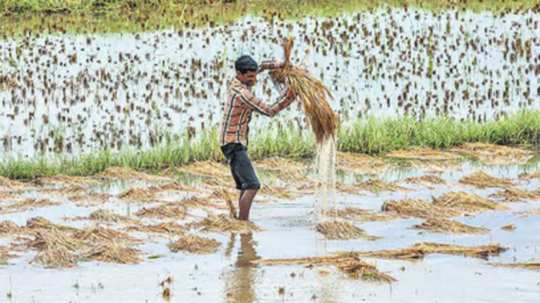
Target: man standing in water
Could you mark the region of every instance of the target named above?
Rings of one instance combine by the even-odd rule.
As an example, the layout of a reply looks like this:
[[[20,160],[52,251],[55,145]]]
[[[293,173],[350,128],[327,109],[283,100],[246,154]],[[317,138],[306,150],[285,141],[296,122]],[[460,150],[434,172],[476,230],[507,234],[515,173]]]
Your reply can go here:
[[[253,111],[266,116],[272,117],[282,110],[286,108],[294,101],[295,97],[288,88],[284,94],[273,106],[268,106],[252,94],[251,88],[256,82],[258,73],[267,70],[282,68],[284,64],[274,61],[264,61],[259,67],[256,61],[248,55],[242,55],[235,63],[236,74],[228,84],[228,94],[225,104],[220,135],[220,143],[221,149],[228,161],[237,189],[241,191],[239,199],[239,220],[248,220],[253,199],[260,188],[260,184],[250,159],[247,154],[249,127]]]

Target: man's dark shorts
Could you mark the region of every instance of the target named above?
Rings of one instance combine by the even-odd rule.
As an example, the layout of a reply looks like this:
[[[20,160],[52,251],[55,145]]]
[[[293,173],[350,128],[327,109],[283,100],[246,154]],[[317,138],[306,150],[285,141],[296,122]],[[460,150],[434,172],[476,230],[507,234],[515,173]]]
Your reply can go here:
[[[235,143],[230,143],[220,148],[227,159],[230,166],[233,177],[236,183],[236,187],[238,190],[253,189],[260,189],[260,184],[251,162],[251,161],[247,155],[247,148],[241,144]]]

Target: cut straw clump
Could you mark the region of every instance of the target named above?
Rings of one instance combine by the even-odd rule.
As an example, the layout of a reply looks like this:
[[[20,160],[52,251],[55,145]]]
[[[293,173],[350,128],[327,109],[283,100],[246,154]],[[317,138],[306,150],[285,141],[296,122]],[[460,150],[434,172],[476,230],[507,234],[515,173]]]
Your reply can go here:
[[[509,208],[503,205],[499,205],[494,201],[481,197],[475,194],[471,194],[461,191],[453,192],[447,193],[442,196],[437,198],[433,197],[433,204],[437,206],[454,209],[467,212],[472,212],[490,210],[509,210]]]
[[[24,228],[19,226],[14,222],[10,220],[5,220],[1,222],[0,223],[0,235],[14,235],[18,234],[23,233]]]
[[[407,218],[415,217],[422,218],[427,218],[438,217],[447,218],[456,216],[460,215],[460,212],[456,210],[438,206],[421,199],[403,199],[401,200],[391,200],[385,201],[382,207],[382,211],[392,213],[400,217]]]
[[[440,174],[449,171],[458,171],[462,170],[463,163],[461,161],[451,160],[441,161],[417,160],[407,161],[406,166],[411,168],[424,170],[430,173]]]
[[[536,179],[540,180],[540,170],[537,171],[533,173],[527,174],[526,173],[520,174],[519,179],[523,180],[527,180]]]
[[[174,207],[166,205],[160,205],[160,206],[149,208],[143,208],[134,214],[137,216],[142,217],[164,219],[174,219],[181,220],[185,218],[187,210],[186,207],[178,206]]]
[[[159,176],[149,175],[145,173],[139,172],[131,168],[113,167],[109,167],[102,172],[95,175],[94,178],[107,181],[126,180],[138,180],[148,182],[154,182],[170,180],[169,178]]]
[[[484,163],[488,165],[522,165],[527,163],[534,156],[531,151],[504,146],[482,143],[467,143],[451,150],[466,154],[477,158]]]
[[[221,243],[213,239],[209,239],[200,237],[195,235],[187,235],[180,237],[177,241],[167,244],[167,245],[172,252],[181,252],[195,254],[209,254],[217,252],[221,245]]]
[[[166,234],[183,235],[185,232],[185,227],[176,223],[170,222],[165,223],[161,223],[153,225],[136,225],[126,228],[126,232],[138,232],[153,233]]]
[[[282,199],[291,200],[295,199],[297,197],[292,192],[284,188],[278,187],[274,187],[266,185],[262,185],[260,191],[258,192],[262,195],[270,197]]]
[[[349,220],[363,222],[386,221],[390,221],[395,219],[395,217],[369,210],[353,207],[348,207],[341,210],[337,210],[337,216],[344,219]]]
[[[210,199],[193,196],[181,200],[169,203],[167,204],[172,206],[177,205],[182,205],[186,207],[197,208],[213,207],[214,205],[208,200]]]
[[[429,148],[416,147],[409,150],[401,150],[393,151],[385,155],[385,157],[397,158],[406,159],[429,160],[433,160],[437,161],[444,160],[454,160],[463,158],[459,155],[447,152],[440,151]]]
[[[497,178],[488,174],[488,173],[482,170],[477,171],[472,173],[460,179],[459,182],[463,184],[474,186],[481,189],[492,187],[506,187],[511,186],[516,184],[508,180]]]
[[[332,96],[328,88],[320,81],[315,78],[305,69],[298,66],[292,66],[291,61],[290,62],[293,45],[293,39],[290,37],[284,40],[283,47],[285,56],[284,63],[284,67],[276,70],[271,73],[273,77],[284,83],[296,98],[298,98],[303,106],[303,109],[310,123],[317,142],[320,146],[324,141],[331,139],[335,139],[340,126],[339,118],[329,105],[327,100],[331,100]]]
[[[31,189],[31,186],[28,185],[24,183],[0,176],[0,191],[19,191]]]
[[[198,176],[226,176],[230,175],[230,169],[226,166],[222,164],[216,162],[210,161],[206,161],[202,162],[196,162],[189,165],[177,169],[178,172],[180,172]]]
[[[0,246],[0,265],[7,265],[9,259],[16,257],[16,255],[11,254],[8,250],[8,248],[4,246]]]
[[[88,192],[86,188],[79,185],[73,185],[75,186],[71,186],[59,188],[47,189],[43,190],[43,192],[54,196],[58,196],[79,195],[84,195]]]
[[[98,210],[91,213],[88,218],[89,220],[102,222],[111,223],[130,223],[134,222],[134,220],[126,216],[119,215],[107,210]]]
[[[56,206],[61,204],[61,203],[47,199],[42,199],[24,198],[24,199],[15,203],[5,206],[0,207],[0,213],[4,214],[22,212],[26,211],[31,209],[40,208],[51,206]]]
[[[90,206],[101,205],[108,201],[110,197],[110,195],[105,193],[88,193],[86,194],[69,196],[68,199],[70,200],[78,206]]]
[[[162,197],[161,196],[153,191],[148,189],[144,189],[136,186],[134,187],[129,189],[121,193],[117,196],[119,199],[131,202],[145,202],[158,199]]]
[[[269,157],[271,158],[266,158],[258,161],[254,163],[255,167],[258,167],[266,170],[283,172],[287,172],[292,171],[290,172],[298,171],[306,169],[306,166],[302,163],[291,160],[286,158],[280,157]]]
[[[439,177],[432,175],[423,175],[425,176],[417,177],[411,177],[407,178],[404,180],[406,183],[420,185],[424,186],[428,188],[432,189],[439,185],[444,185],[448,183],[443,179]]]
[[[79,229],[71,227],[54,224],[47,220],[40,217],[30,219],[27,225],[27,229],[31,231],[30,235],[34,237],[30,239],[22,239],[26,247],[38,250],[38,253],[33,261],[46,267],[54,268],[73,267],[80,261],[89,260],[127,264],[135,264],[142,260],[137,256],[141,253],[129,246],[140,242],[140,240],[129,237],[129,235],[110,229],[106,229],[96,225],[93,225],[85,229]]]
[[[497,267],[516,268],[527,269],[536,270],[540,270],[540,261],[538,260],[534,260],[536,261],[521,263],[488,263],[491,265]]]
[[[404,187],[401,186],[394,183],[388,183],[383,181],[379,179],[375,179],[367,181],[366,181],[356,185],[358,188],[369,191],[375,193],[385,192],[387,191],[391,192],[402,191],[411,191],[411,189]]]
[[[368,281],[380,281],[390,283],[397,280],[384,273],[381,272],[374,266],[360,261],[355,255],[344,253],[338,256],[314,257],[295,258],[285,259],[262,259],[251,261],[254,264],[270,266],[281,265],[304,265],[308,267],[319,266],[324,266],[328,265],[335,266],[342,272],[353,278],[357,278]]]
[[[443,233],[447,234],[451,233],[464,234],[485,234],[489,232],[489,229],[481,227],[472,226],[451,220],[440,218],[430,218],[420,224],[414,225],[410,228],[412,229],[425,230],[436,233]]]
[[[235,219],[228,215],[220,214],[222,215],[214,215],[212,214],[198,222],[192,223],[191,222],[190,227],[198,229],[202,231],[210,232],[233,233],[247,233],[263,231],[252,222],[240,220]]]
[[[149,187],[151,188],[148,189],[153,192],[173,192],[177,193],[197,191],[197,189],[193,187],[182,184],[175,181],[170,183],[162,185]]]
[[[77,229],[73,227],[69,226],[56,224],[42,217],[38,216],[39,217],[34,217],[28,220],[26,226],[26,228],[34,230],[38,230],[43,229],[50,230],[55,229],[53,230],[68,231],[76,231]]]
[[[333,240],[339,240],[364,239],[372,241],[380,239],[380,237],[371,236],[366,234],[364,230],[357,227],[350,223],[341,221],[324,221],[326,222],[319,223],[315,226],[316,231],[324,235],[326,239]]]
[[[61,174],[55,176],[40,178],[35,180],[34,182],[57,184],[99,184],[99,182],[95,180],[83,177],[74,176],[70,176]]]
[[[502,191],[498,191],[490,195],[490,197],[504,198],[504,202],[532,201],[540,201],[540,189],[533,190],[529,190],[519,189],[511,187],[507,187]]]
[[[337,168],[343,170],[351,172],[355,174],[363,175],[364,174],[377,174],[386,172],[391,166],[389,163],[382,161],[377,158],[360,154],[355,153],[337,152]]]
[[[389,250],[358,252],[354,252],[355,255],[359,257],[376,258],[386,259],[405,260],[412,261],[422,259],[429,254],[444,254],[468,256],[477,258],[486,259],[490,256],[497,256],[502,252],[506,251],[508,249],[502,246],[498,243],[494,243],[486,245],[476,246],[463,246],[425,242],[423,243],[418,243],[404,249]],[[338,253],[338,256],[350,254],[350,252],[346,252],[344,253]]]
[[[77,254],[71,250],[65,248],[59,247],[58,248],[43,250],[37,253],[33,260],[34,262],[42,265],[46,268],[71,268],[77,266],[78,262],[81,260],[81,256]]]
[[[352,278],[358,278],[365,281],[379,281],[387,283],[392,283],[398,280],[388,275],[377,270],[375,266],[364,262],[358,261],[353,261],[349,263],[345,263],[337,265],[337,268]]]

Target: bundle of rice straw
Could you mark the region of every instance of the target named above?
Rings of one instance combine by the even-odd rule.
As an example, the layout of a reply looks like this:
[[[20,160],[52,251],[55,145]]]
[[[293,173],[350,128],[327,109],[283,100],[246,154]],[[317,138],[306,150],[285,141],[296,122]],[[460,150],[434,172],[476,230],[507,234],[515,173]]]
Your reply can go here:
[[[284,67],[273,72],[273,76],[284,83],[297,97],[303,105],[303,109],[309,120],[318,144],[322,144],[323,142],[331,137],[335,140],[336,134],[340,127],[339,117],[328,104],[327,99],[332,99],[332,96],[328,88],[319,80],[313,77],[306,69],[296,66],[292,66],[290,59],[293,46],[293,42],[292,37],[287,37],[283,44],[285,58],[284,63]]]

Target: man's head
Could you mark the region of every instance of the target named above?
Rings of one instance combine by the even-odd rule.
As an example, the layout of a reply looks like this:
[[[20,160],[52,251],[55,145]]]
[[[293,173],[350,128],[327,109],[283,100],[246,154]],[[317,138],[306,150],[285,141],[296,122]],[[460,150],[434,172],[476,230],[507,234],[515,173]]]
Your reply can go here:
[[[249,86],[253,86],[257,80],[257,74],[258,64],[254,59],[247,55],[244,55],[237,59],[235,63],[236,75],[239,80],[244,84]]]

